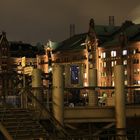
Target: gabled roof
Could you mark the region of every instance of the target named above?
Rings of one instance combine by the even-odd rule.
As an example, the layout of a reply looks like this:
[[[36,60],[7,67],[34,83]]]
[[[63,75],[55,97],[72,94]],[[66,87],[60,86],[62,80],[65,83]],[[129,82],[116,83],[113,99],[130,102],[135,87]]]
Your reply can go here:
[[[98,42],[100,47],[105,47],[119,45],[121,44],[120,39],[120,35],[123,33],[126,38],[127,41],[140,41],[140,24],[135,24],[130,21],[126,21],[120,26],[115,26],[99,25],[95,25],[94,28]],[[81,50],[85,48],[85,45],[80,45],[86,42],[85,41],[87,37],[88,33],[82,33],[84,34],[80,34],[74,35],[74,36],[63,41],[57,44],[57,48],[56,46],[53,50],[55,52],[59,51],[80,50]]]
[[[84,34],[79,34],[72,36],[72,37],[65,40],[59,43],[56,48],[54,47],[56,49],[53,49],[53,52],[62,51],[76,50],[80,50],[85,49],[85,45],[81,45],[84,43],[85,43],[85,41],[87,37],[88,33],[82,33]],[[118,30],[120,28],[117,26],[110,26],[99,25],[95,26],[95,32],[97,36],[97,37],[99,40],[99,44],[101,44],[111,39],[112,34]]]
[[[113,26],[101,25],[96,25],[95,27],[95,31],[98,37],[99,36],[106,36],[111,35],[115,32],[121,27],[117,26]]]
[[[63,51],[61,50],[65,51],[72,50],[77,50],[84,49],[84,46],[80,45],[85,42],[86,36],[87,35],[85,32],[84,34],[80,34],[72,36],[71,38],[67,39],[60,43],[59,43],[57,47],[54,51],[54,52],[59,51]]]
[[[140,24],[135,24],[131,25],[123,30],[122,29],[113,36],[111,40],[107,41],[100,46],[106,47],[111,46],[120,45],[120,42],[119,37],[122,32],[123,32],[123,33],[126,37],[128,42],[129,41],[140,41]]]

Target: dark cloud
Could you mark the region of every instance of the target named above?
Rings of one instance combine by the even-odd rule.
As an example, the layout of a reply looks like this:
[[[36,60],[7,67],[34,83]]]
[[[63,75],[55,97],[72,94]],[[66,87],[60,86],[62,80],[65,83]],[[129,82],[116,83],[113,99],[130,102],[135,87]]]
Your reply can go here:
[[[6,30],[7,34],[9,40],[22,40],[26,42],[47,42],[48,38],[54,41],[61,41],[69,37],[69,27],[70,23],[74,23],[76,28],[76,33],[85,32],[88,30],[88,23],[90,18],[94,18],[96,24],[108,24],[108,16],[113,15],[115,16],[115,22],[117,25],[122,23],[127,19],[136,19],[139,14],[138,11],[140,2],[137,0],[129,1],[131,0],[73,0],[1,0],[0,5],[0,30]]]

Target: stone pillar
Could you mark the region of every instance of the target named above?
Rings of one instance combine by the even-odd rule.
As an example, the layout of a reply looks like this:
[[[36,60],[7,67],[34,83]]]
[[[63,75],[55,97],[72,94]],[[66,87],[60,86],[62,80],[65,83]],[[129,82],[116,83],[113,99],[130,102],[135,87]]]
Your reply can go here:
[[[52,98],[52,107],[54,116],[63,126],[64,110],[64,95],[63,80],[63,69],[61,65],[54,65],[52,71],[53,69],[53,83]]]
[[[41,70],[39,69],[33,69],[32,74],[32,83],[33,93],[36,98],[41,102],[43,101],[43,93],[41,91],[42,83],[41,74]],[[33,101],[33,105],[35,108],[39,108],[38,107],[37,101],[36,103],[34,99]]]
[[[96,87],[97,85],[97,69],[96,69],[91,66],[89,68],[88,77],[88,81],[89,85],[88,83],[89,87]],[[95,90],[96,89],[89,89],[88,94],[88,101],[89,99],[88,104],[90,106],[97,106],[98,104],[98,95]]]
[[[118,134],[117,140],[124,140],[125,138],[125,136],[123,137],[120,136],[119,138],[119,135],[125,135],[126,121],[126,116],[125,101],[124,83],[124,69],[123,65],[118,65],[114,67],[115,81],[115,108],[116,116],[116,120],[117,136]]]

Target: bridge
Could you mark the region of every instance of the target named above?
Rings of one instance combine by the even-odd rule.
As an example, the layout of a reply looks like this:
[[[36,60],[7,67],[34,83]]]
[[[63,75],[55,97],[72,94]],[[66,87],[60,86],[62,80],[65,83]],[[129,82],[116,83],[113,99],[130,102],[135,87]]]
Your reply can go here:
[[[79,123],[96,122],[115,122],[115,107],[111,106],[110,107],[105,106],[99,107],[83,107],[79,106],[81,107],[65,107],[64,112],[64,122],[67,123]],[[127,105],[126,108],[126,118],[133,118],[140,117],[140,105]]]

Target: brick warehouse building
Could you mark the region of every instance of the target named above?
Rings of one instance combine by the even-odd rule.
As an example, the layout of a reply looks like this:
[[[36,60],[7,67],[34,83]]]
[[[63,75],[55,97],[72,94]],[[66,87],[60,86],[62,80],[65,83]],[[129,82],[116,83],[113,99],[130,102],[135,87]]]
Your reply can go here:
[[[95,63],[94,60],[96,61],[96,67],[98,71],[98,86],[107,87],[114,87],[114,69],[113,71],[114,66],[119,64],[123,64],[125,68],[124,74],[125,78],[124,85],[131,87],[126,90],[127,103],[139,103],[140,101],[139,95],[140,95],[140,88],[133,88],[136,86],[140,86],[140,62],[139,64],[140,58],[140,24],[135,24],[130,21],[125,21],[121,26],[107,25],[109,26],[101,25],[94,25],[93,29],[86,33],[74,35],[68,39],[64,40],[64,41],[57,44],[49,43],[52,50],[52,60],[54,63],[58,63],[64,66],[65,84],[66,87],[71,87],[88,86],[88,68],[91,63]],[[94,49],[88,47],[87,37],[90,31],[93,33],[94,38],[96,38],[96,46]],[[109,89],[103,90],[98,89],[99,96],[101,96],[105,93],[109,97],[113,97],[114,90]],[[72,77],[74,73],[75,77]]]
[[[26,59],[25,65],[29,67],[33,67],[36,68],[37,66],[37,61],[36,57],[38,53],[39,55],[44,54],[44,51],[40,45],[38,46],[33,46],[27,43],[24,43],[20,41],[18,42],[11,42],[7,40],[5,31],[4,33],[3,31],[2,34],[0,36],[0,95],[4,96],[8,95],[8,96],[12,95],[13,96],[18,95],[19,91],[20,90],[15,90],[16,88],[24,86],[23,85],[23,75],[22,77],[23,71],[22,62],[22,58],[25,57]]]
[[[22,81],[19,89],[14,87],[19,87],[20,82],[18,78],[16,79],[13,72],[19,72],[18,76],[25,76],[20,73],[21,70],[23,72],[22,60],[22,56],[26,58],[26,67],[37,67],[47,73],[51,72],[53,63],[63,65],[64,71],[63,75],[64,79],[65,87],[71,88],[70,90],[65,89],[64,93],[68,96],[63,100],[67,101],[67,99],[75,104],[68,107],[64,102],[65,111],[67,111],[66,109],[73,111],[65,120],[70,119],[73,120],[73,114],[75,117],[75,112],[78,108],[84,110],[83,114],[80,113],[79,110],[76,116],[80,115],[78,119],[70,123],[69,120],[65,124],[69,123],[74,133],[78,130],[85,135],[92,133],[97,133],[103,128],[111,128],[115,126],[114,119],[109,117],[109,122],[112,122],[107,124],[106,115],[111,113],[102,111],[103,109],[111,110],[115,107],[103,107],[99,106],[96,110],[94,106],[93,108],[87,104],[81,104],[84,102],[79,102],[78,99],[82,99],[86,102],[89,95],[83,87],[89,86],[89,76],[88,70],[92,67],[96,68],[98,73],[98,87],[95,91],[95,93],[98,93],[99,97],[106,95],[108,99],[113,98],[114,89],[109,87],[114,87],[114,71],[113,69],[115,65],[122,64],[124,65],[125,69],[124,73],[126,78],[124,82],[125,86],[133,87],[126,90],[127,99],[127,103],[139,103],[139,66],[140,68],[139,61],[139,25],[133,23],[129,21],[125,22],[121,27],[112,25],[107,26],[103,25],[95,25],[92,18],[89,25],[89,31],[86,33],[74,35],[67,39],[59,43],[54,43],[50,41],[44,47],[44,49],[38,49],[37,46],[33,46],[29,44],[20,42],[8,42],[6,38],[6,34],[2,33],[0,45],[1,50],[6,50],[3,52],[1,51],[0,60],[1,68],[0,72],[1,83],[1,87],[2,95],[20,95],[20,90],[25,88]],[[127,106],[127,112],[129,107],[132,107],[132,111],[129,115],[127,121],[127,128],[139,128],[139,116],[137,116],[139,112],[136,108],[137,106],[129,105],[131,106]],[[104,117],[102,121],[98,120],[96,115],[100,112],[100,116]],[[104,105],[111,105],[114,103],[111,100]],[[90,121],[91,117],[95,117],[96,118],[91,120]],[[44,92],[39,93],[48,93],[44,89]],[[90,119],[87,121],[87,114]],[[27,85],[30,91],[32,89]],[[98,127],[97,131],[93,130]],[[82,107],[77,107],[73,108],[75,106],[80,106]],[[98,122],[94,123],[95,119]],[[47,126],[50,127],[50,126],[47,122]],[[100,88],[104,86],[104,89]],[[92,116],[91,111],[94,114]],[[89,108],[91,110],[89,113]],[[83,119],[81,120],[82,115]],[[135,81],[134,83],[131,81]],[[52,92],[48,92],[49,94]]]
[[[125,82],[124,80],[125,85],[130,86],[140,86],[140,65],[139,61],[140,57],[140,26],[139,24],[135,24],[130,21],[125,21],[121,26],[107,25],[94,25],[93,29],[86,33],[74,35],[67,39],[59,43],[54,43],[50,41],[47,46],[45,46],[43,50],[29,44],[20,42],[10,42],[9,44],[4,33],[3,33],[1,37],[1,51],[4,43],[8,50],[6,59],[8,63],[8,69],[13,69],[17,71],[22,70],[21,63],[23,56],[26,56],[26,66],[37,67],[41,69],[46,73],[51,71],[51,66],[48,66],[51,56],[53,63],[58,63],[64,65],[65,69],[64,73],[65,77],[65,86],[69,87],[88,86],[88,68],[90,63],[94,63],[93,57],[96,61],[96,67],[98,70],[98,86],[109,87],[114,85],[114,75],[113,68],[115,65],[123,63],[125,67],[125,72],[124,70],[125,78]],[[135,102],[139,102],[139,89],[133,89],[128,89],[127,92],[128,102],[132,103]],[[87,36],[89,32],[93,32],[93,38],[96,38],[96,48],[94,49],[88,47],[88,40]],[[98,90],[101,96],[105,93],[110,97],[114,92],[111,90]],[[0,60],[1,68],[5,65],[2,61],[4,57],[3,57],[1,52]],[[48,55],[48,53],[50,50],[52,54]],[[76,76],[72,77],[73,73]],[[5,40],[2,38],[5,37]],[[13,85],[9,84],[9,86]],[[1,73],[2,75],[2,68]]]

